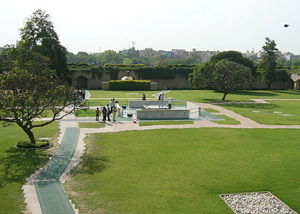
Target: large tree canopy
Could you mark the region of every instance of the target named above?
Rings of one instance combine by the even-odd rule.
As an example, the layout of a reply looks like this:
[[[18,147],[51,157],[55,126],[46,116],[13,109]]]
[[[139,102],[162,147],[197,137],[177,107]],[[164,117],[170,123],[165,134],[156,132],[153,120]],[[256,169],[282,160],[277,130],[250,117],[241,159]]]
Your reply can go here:
[[[243,56],[241,52],[235,51],[224,51],[211,57],[210,62],[213,63],[217,63],[217,62],[222,60],[225,59],[229,60],[250,68],[251,70],[252,75],[255,76],[256,74],[256,67],[255,67],[253,62],[249,59]]]
[[[32,74],[24,70],[5,72],[0,75],[0,121],[10,123],[15,123],[21,127],[28,136],[33,145],[36,142],[32,130],[34,128],[44,126],[62,118],[72,113],[77,109],[81,107],[81,102],[76,91],[72,88],[63,84],[58,79],[52,79],[46,76]],[[45,116],[50,117],[50,119],[39,124],[33,123],[34,119]]]
[[[251,70],[247,67],[235,62],[227,60],[228,59],[224,59],[214,64],[212,63],[207,63],[196,67],[194,71],[190,76],[189,80],[193,88],[211,88],[219,92],[223,93],[222,101],[225,101],[227,94],[232,91],[238,89],[242,89],[246,88],[250,85],[251,79]]]
[[[9,71],[13,69],[15,65],[15,63],[16,49],[14,45],[5,45],[5,46],[0,48],[0,74],[5,71]]]
[[[39,9],[35,11],[31,17],[26,20],[25,26],[21,30],[21,41],[18,42],[17,47],[19,50],[19,58],[20,62],[18,66],[22,68],[23,62],[29,63],[29,65],[31,61],[38,61],[42,60],[50,69],[55,70],[57,76],[61,77],[65,76],[68,70],[66,54],[67,54],[66,48],[60,44],[58,36],[50,19],[50,15],[44,11]],[[47,58],[50,61],[47,63]],[[24,69],[30,70],[25,67]]]
[[[267,37],[266,40],[265,44],[262,48],[264,53],[263,55],[263,59],[261,65],[263,71],[262,74],[262,80],[267,84],[268,84],[269,89],[271,89],[273,83],[279,80],[278,72],[276,70],[278,57],[276,53],[277,50],[275,41]]]

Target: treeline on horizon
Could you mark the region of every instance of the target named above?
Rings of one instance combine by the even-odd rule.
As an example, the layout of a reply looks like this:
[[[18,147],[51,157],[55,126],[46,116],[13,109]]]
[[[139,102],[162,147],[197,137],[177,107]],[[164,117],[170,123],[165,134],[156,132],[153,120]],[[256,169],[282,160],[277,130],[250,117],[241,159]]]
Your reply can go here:
[[[149,58],[143,57],[137,57],[133,55],[129,54],[125,55],[121,53],[117,53],[116,51],[112,50],[108,50],[100,53],[89,53],[80,51],[76,54],[67,51],[67,59],[68,63],[85,63],[94,65],[98,66],[99,65],[104,65],[108,63],[115,64],[123,64],[127,65],[138,64],[142,64],[148,66],[160,66],[178,64],[184,65],[201,64],[207,62],[196,53],[192,51],[189,56],[185,59],[172,58],[162,54],[153,56]],[[278,67],[282,67],[289,66],[289,67],[300,66],[300,59],[289,60],[284,57],[280,57],[278,60]],[[254,63],[255,66],[259,67],[261,63],[262,59],[260,58],[251,56],[250,60]]]

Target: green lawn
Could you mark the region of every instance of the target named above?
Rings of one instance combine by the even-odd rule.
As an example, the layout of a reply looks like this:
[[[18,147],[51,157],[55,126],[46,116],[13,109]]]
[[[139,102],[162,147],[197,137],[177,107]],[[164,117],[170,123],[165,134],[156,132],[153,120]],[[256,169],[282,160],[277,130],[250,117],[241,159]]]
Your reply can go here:
[[[105,124],[97,122],[80,122],[78,123],[80,128],[104,128],[105,126]]]
[[[270,191],[297,212],[300,212],[300,172],[299,168],[300,158],[299,152],[300,148],[300,130],[291,130],[243,129],[203,128],[201,129],[133,131],[104,134],[93,134],[86,140],[93,143],[88,144],[89,151],[84,160],[73,172],[76,172],[64,186],[70,194],[70,198],[80,207],[82,213],[132,214],[139,213],[173,214],[178,213],[182,214],[199,213],[233,213],[221,199],[218,194],[227,193],[236,193],[260,191]]]
[[[265,98],[274,99],[300,99],[300,90],[275,90],[271,91],[265,90],[244,90],[242,91],[236,91],[228,94],[226,100],[227,101],[250,101],[250,99],[261,99]],[[188,101],[201,103],[202,102],[208,103],[213,102],[220,102],[223,95],[222,93],[216,92],[212,90],[172,90],[164,96],[168,97],[172,97],[180,100],[184,100]]]
[[[89,91],[91,94],[91,98],[110,98],[108,99],[115,98],[141,98],[142,100],[142,95],[145,94],[147,98],[155,98],[151,95],[153,94],[161,92],[159,91],[113,91],[95,90],[89,90]]]
[[[205,112],[214,113],[219,113],[219,111],[211,108],[203,108],[203,110],[207,111]]]
[[[76,113],[76,117],[96,117],[96,109],[90,109],[86,110],[77,110]],[[102,116],[102,113],[101,114]]]
[[[286,100],[273,100],[269,101],[266,101],[270,104],[227,104],[222,106],[239,114],[246,117],[250,118],[255,121],[262,124],[275,125],[300,125],[300,109],[299,111],[300,104],[300,100],[296,101]]]
[[[229,101],[250,101],[250,99],[261,99],[265,98],[276,99],[299,99],[300,95],[300,90],[271,90],[273,91],[267,90],[241,90],[239,91],[235,91],[228,94],[226,100]],[[194,102],[200,102],[198,103],[205,102],[207,103],[212,102],[220,102],[223,95],[222,93],[216,92],[212,90],[171,90],[170,93],[166,93],[164,97],[172,97],[176,99]],[[94,90],[90,90],[91,94],[91,98],[109,98],[107,99],[116,98],[142,98],[143,93],[145,93],[147,98],[152,98],[152,94],[159,93],[159,91],[114,91]]]
[[[91,99],[86,101],[85,101],[88,106],[102,106],[106,105],[105,106],[110,103],[110,99],[106,99],[102,100],[103,99],[99,100],[95,100]],[[126,105],[127,107],[128,103],[128,99],[124,100],[126,99],[119,99],[115,100],[118,101],[120,106],[122,105]]]
[[[27,139],[27,136],[18,126],[14,125],[13,126],[5,127],[0,126],[0,196],[0,213],[7,213],[11,214],[16,213],[21,213],[25,208],[23,193],[21,189],[26,179],[40,167],[44,165],[49,158],[49,154],[44,150],[25,150],[15,149],[13,146],[20,140]],[[36,138],[47,137],[53,137],[58,134],[59,131],[57,122],[55,122],[42,128],[33,129]]]

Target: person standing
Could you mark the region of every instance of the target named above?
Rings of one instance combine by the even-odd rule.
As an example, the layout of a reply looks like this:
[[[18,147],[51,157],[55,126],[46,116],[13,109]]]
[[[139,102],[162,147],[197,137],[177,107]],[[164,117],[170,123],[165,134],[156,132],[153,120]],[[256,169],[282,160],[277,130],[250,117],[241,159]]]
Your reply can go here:
[[[101,121],[104,123],[106,123],[106,117],[107,111],[105,106],[103,106],[102,109],[103,120]]]
[[[111,121],[110,117],[111,111],[111,109],[108,103],[107,106],[106,111],[107,121]]]
[[[115,98],[114,98],[112,99],[111,100],[109,105],[110,109],[110,111],[111,113],[115,104]]]
[[[146,95],[144,93],[142,99],[143,100],[145,101],[146,99]]]
[[[113,122],[116,122],[116,118],[117,110],[116,104],[113,108]]]
[[[96,121],[100,122],[99,121],[99,118],[100,112],[98,107],[97,106],[96,113]]]

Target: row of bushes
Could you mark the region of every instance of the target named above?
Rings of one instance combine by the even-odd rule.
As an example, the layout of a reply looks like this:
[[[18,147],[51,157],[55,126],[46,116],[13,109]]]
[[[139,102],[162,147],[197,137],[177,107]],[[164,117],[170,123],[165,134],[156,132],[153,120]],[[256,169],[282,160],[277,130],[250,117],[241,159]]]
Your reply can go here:
[[[142,64],[127,65],[121,64],[106,64],[103,66],[95,66],[90,64],[84,63],[74,64],[76,63],[69,63],[68,66],[71,73],[78,71],[87,72],[91,73],[98,76],[101,80],[103,71],[108,71],[112,80],[117,80],[119,71],[129,71],[133,72],[141,79],[174,79],[178,75],[187,79],[188,79],[189,74],[193,72],[194,65],[173,65],[150,67],[152,66],[146,66]],[[279,81],[288,81],[290,73],[300,73],[300,67],[296,66],[288,66],[284,67],[277,67],[279,77]],[[262,71],[258,70],[258,74]]]
[[[131,71],[135,73],[140,79],[174,79],[178,75],[187,79],[189,74],[193,72],[194,65],[176,65],[158,66],[154,67],[150,66],[146,66],[142,64],[130,65],[116,64],[106,64],[103,66],[95,66],[90,64],[84,63],[74,64],[76,63],[69,63],[68,65],[70,73],[78,71],[86,72],[90,72],[95,75],[96,73],[101,80],[103,70],[108,71],[112,80],[117,80],[119,71]]]
[[[151,82],[147,80],[113,80],[109,81],[109,90],[126,90],[130,91],[135,90],[141,91],[139,90],[150,90],[151,88]]]

